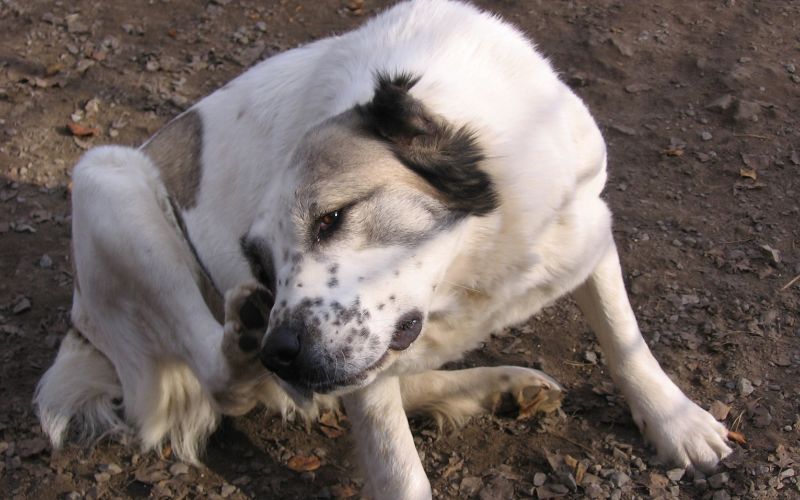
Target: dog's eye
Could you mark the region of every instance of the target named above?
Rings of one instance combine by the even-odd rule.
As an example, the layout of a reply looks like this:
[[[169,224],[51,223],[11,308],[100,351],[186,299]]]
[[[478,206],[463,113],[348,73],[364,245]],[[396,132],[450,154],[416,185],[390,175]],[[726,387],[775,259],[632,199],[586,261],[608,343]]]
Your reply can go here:
[[[335,211],[330,212],[318,218],[316,222],[315,238],[317,242],[319,242],[327,238],[337,229],[341,222],[342,216],[340,209]]]

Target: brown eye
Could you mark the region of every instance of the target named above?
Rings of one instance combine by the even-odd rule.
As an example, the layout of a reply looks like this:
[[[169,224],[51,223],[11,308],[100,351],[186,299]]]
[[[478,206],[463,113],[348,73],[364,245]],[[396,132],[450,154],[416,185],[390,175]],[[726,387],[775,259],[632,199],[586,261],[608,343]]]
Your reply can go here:
[[[339,225],[341,221],[341,212],[338,210],[326,214],[318,218],[316,224],[316,241],[321,241],[330,236]]]

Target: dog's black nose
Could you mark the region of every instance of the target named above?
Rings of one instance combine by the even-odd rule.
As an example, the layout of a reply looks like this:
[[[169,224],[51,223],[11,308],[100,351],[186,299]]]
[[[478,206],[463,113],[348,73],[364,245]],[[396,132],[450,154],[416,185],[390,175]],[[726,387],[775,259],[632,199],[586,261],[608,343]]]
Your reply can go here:
[[[301,331],[289,322],[284,322],[269,332],[264,345],[260,354],[260,360],[265,367],[276,374],[283,379],[288,380],[295,378],[294,363],[301,351],[300,335]]]

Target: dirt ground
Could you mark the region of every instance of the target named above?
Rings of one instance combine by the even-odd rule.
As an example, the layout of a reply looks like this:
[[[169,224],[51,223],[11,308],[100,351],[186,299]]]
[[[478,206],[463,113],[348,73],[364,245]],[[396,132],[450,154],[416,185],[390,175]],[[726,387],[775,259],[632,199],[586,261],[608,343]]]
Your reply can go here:
[[[800,3],[792,0],[695,2],[586,0],[582,1],[481,1],[529,34],[595,114],[609,144],[610,181],[605,194],[616,215],[615,231],[632,300],[644,334],[659,361],[686,392],[747,439],[713,476],[689,476],[658,464],[640,437],[619,394],[612,388],[598,346],[571,301],[565,300],[510,333],[500,332],[458,366],[513,364],[541,367],[569,389],[561,413],[532,421],[496,416],[476,419],[457,432],[440,434],[430,421],[412,420],[412,429],[437,498],[652,498],[800,498],[800,378],[800,68]],[[102,441],[92,448],[50,451],[30,406],[34,385],[52,359],[67,327],[71,293],[69,177],[71,167],[87,147],[110,142],[137,145],[187,106],[264,57],[308,41],[350,29],[391,2],[357,1],[154,0],[135,2],[0,0],[0,496],[7,498],[343,498],[356,495],[363,482],[351,459],[349,436],[329,427],[285,423],[260,411],[226,421],[209,443],[205,469],[177,464],[166,449],[164,458],[116,442]],[[322,466],[311,472],[293,472],[287,463],[294,455],[317,457]]]

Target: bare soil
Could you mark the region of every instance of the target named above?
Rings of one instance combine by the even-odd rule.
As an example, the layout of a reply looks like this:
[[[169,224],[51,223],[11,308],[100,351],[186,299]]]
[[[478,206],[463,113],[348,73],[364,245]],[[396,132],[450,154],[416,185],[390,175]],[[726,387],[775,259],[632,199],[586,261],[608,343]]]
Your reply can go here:
[[[543,368],[569,389],[561,414],[529,421],[497,416],[475,419],[457,432],[440,434],[428,420],[411,421],[418,446],[437,498],[584,497],[799,498],[800,435],[800,141],[800,4],[793,0],[689,2],[674,0],[627,2],[607,0],[561,1],[480,1],[527,32],[592,109],[608,140],[611,178],[605,195],[616,214],[615,231],[632,300],[646,338],[667,371],[687,393],[747,438],[715,476],[690,478],[657,463],[636,429],[620,396],[611,387],[599,346],[568,299],[509,333],[500,332],[459,366],[514,364]],[[0,0],[0,496],[7,498],[323,498],[356,496],[363,481],[351,459],[349,436],[329,437],[318,423],[307,429],[258,412],[226,421],[210,442],[204,469],[176,465],[167,448],[162,457],[105,439],[90,449],[49,450],[32,410],[31,399],[35,383],[51,361],[67,327],[71,293],[69,170],[86,148],[103,143],[139,144],[175,114],[259,60],[302,43],[353,28],[390,1],[155,0],[135,2]],[[316,456],[322,465],[312,472],[293,472],[287,462],[295,455]]]

